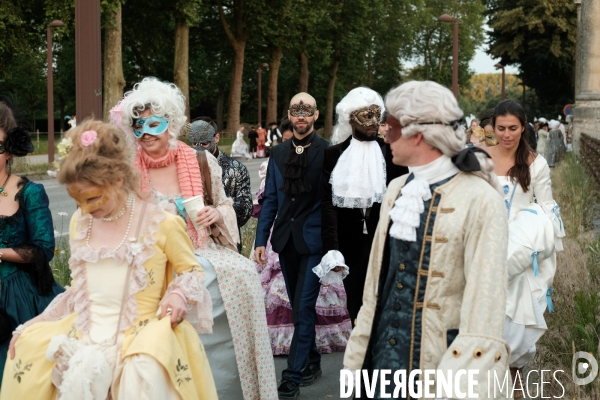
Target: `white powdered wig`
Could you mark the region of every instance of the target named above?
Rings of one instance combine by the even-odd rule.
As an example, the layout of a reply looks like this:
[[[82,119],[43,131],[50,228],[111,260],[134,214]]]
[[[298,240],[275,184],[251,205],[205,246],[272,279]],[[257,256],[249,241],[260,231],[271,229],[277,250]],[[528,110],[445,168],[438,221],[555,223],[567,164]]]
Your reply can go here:
[[[376,92],[366,87],[359,87],[351,90],[336,106],[336,112],[338,116],[337,123],[334,128],[331,140],[334,145],[342,142],[348,138],[352,133],[352,128],[350,124],[350,115],[353,111],[373,105],[381,107],[382,115],[385,109],[382,97]]]
[[[452,157],[465,149],[466,139],[466,133],[462,124],[454,123],[462,118],[464,114],[451,91],[440,84],[430,81],[409,81],[391,90],[386,96],[385,105],[388,113],[397,119],[402,126],[402,136],[411,137],[421,132],[425,142],[442,152],[445,156]],[[493,172],[494,166],[492,160],[481,153],[476,153],[481,169],[473,174],[482,177],[502,194],[502,188],[496,176]],[[439,122],[439,124],[419,124],[427,122]]]
[[[550,130],[554,130],[559,129],[560,123],[559,121],[553,119],[548,122],[548,126]]]
[[[147,108],[151,109],[153,115],[165,117],[169,120],[168,132],[170,137],[169,140],[169,148],[173,149],[177,148],[177,139],[187,118],[185,114],[185,98],[180,90],[175,84],[163,82],[153,77],[147,77],[135,85],[133,89],[125,94],[118,106],[122,112],[121,119],[121,127],[128,136],[133,136],[133,131],[132,127],[135,119],[139,118],[141,113]]]

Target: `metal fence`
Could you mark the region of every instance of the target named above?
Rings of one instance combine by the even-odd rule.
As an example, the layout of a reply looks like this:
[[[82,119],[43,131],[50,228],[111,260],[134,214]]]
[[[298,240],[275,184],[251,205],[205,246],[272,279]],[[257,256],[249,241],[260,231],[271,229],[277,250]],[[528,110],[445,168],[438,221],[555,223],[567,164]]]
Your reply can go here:
[[[587,171],[593,176],[596,182],[600,185],[600,140],[592,137],[586,133],[582,133],[581,136],[580,153],[582,157],[582,162]]]

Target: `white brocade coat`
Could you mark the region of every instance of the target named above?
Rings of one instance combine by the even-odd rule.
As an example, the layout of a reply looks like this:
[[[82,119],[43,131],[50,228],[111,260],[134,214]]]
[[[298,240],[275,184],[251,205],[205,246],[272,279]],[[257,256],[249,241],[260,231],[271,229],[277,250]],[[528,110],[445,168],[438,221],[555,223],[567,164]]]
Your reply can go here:
[[[432,194],[442,196],[438,205],[433,231],[429,270],[422,270],[428,277],[423,307],[420,364],[420,369],[438,369],[444,371],[479,370],[478,383],[474,388],[478,398],[501,399],[506,397],[498,392],[494,397],[492,385],[488,394],[488,371],[502,381],[508,368],[510,349],[502,337],[504,324],[508,279],[506,262],[507,258],[507,228],[506,210],[502,197],[492,186],[473,174],[460,172],[456,177],[435,189]],[[378,294],[378,285],[385,245],[390,224],[389,213],[408,177],[404,175],[391,182],[382,204],[380,218],[371,251],[363,299],[363,303],[346,349],[343,365],[352,370],[362,369],[373,326]],[[448,349],[446,334],[449,329],[459,329],[459,333]],[[467,380],[464,375],[459,388],[462,392],[467,393]],[[415,310],[422,305],[414,304]]]

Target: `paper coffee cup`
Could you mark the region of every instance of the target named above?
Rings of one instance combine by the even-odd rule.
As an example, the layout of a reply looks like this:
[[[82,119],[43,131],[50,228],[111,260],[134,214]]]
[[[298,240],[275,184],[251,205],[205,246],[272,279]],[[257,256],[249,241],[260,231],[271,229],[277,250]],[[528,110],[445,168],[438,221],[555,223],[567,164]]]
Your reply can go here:
[[[184,200],[182,203],[189,217],[197,231],[199,231],[204,227],[197,225],[196,221],[198,212],[204,208],[204,202],[203,197],[204,196],[200,195]]]

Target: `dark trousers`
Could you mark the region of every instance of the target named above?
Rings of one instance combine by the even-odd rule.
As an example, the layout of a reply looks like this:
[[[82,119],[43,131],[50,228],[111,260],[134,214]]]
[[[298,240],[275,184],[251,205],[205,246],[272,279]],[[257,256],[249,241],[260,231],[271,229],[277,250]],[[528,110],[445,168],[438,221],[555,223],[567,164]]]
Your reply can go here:
[[[315,330],[316,318],[316,304],[320,289],[319,277],[311,270],[321,262],[322,254],[298,254],[291,236],[283,250],[279,254],[280,263],[292,309],[294,326],[294,332],[287,361],[287,367],[282,374],[282,378],[291,380],[299,384],[302,380],[302,369],[309,364],[320,364],[321,357],[315,342],[316,334]]]
[[[347,241],[353,245],[348,248],[340,248],[350,272],[343,282],[347,297],[347,309],[350,316],[353,328],[356,324],[355,322],[363,301],[363,295],[372,241],[368,235],[361,235],[360,240]]]

